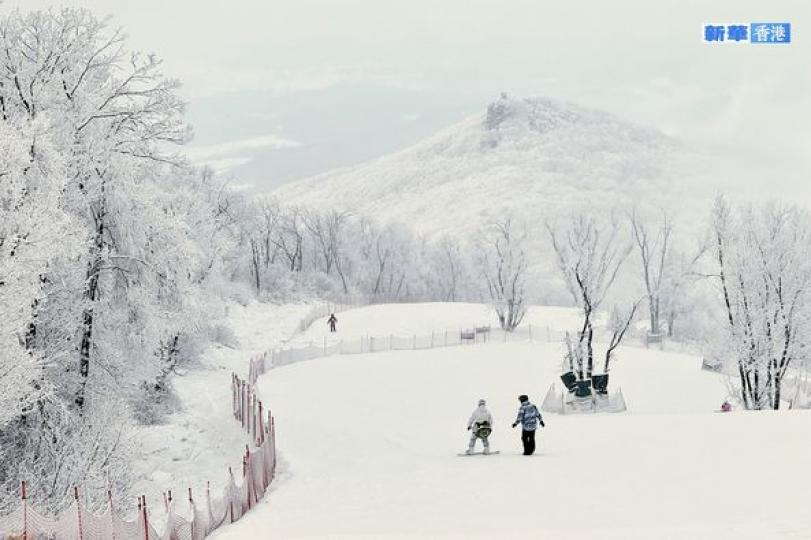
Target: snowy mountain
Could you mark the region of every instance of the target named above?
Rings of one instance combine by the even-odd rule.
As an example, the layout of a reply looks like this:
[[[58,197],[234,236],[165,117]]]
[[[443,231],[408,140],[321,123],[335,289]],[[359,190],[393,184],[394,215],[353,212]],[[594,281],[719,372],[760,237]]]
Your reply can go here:
[[[406,222],[427,234],[471,230],[508,213],[533,227],[551,215],[578,207],[591,209],[625,207],[632,201],[672,208],[678,207],[682,214],[705,212],[714,188],[704,177],[699,157],[683,144],[657,131],[622,121],[610,114],[544,98],[517,99],[503,95],[483,111],[401,152],[350,168],[329,172],[284,186],[272,193],[283,201],[312,207],[346,209],[383,220]]]

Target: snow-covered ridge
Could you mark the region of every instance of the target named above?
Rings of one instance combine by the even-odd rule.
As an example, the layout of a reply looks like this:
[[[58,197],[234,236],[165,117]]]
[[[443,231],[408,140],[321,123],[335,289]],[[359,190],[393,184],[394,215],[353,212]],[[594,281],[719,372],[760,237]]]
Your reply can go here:
[[[343,208],[384,221],[400,221],[428,234],[468,231],[507,213],[531,226],[542,223],[544,218],[576,208],[613,208],[634,203],[680,208],[684,212],[693,211],[693,206],[704,211],[712,188],[695,165],[695,156],[677,141],[653,129],[625,122],[607,113],[545,98],[514,98],[503,95],[478,113],[407,149],[360,165],[330,172],[281,187],[272,194],[284,202],[320,208]]]

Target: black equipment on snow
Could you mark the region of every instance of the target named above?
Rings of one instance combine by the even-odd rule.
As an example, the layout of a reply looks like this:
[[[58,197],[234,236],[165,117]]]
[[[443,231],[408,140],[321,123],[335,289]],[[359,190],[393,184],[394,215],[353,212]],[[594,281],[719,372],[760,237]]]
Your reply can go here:
[[[475,430],[474,432],[477,437],[483,439],[487,438],[491,433],[492,429],[489,422],[475,423]]]

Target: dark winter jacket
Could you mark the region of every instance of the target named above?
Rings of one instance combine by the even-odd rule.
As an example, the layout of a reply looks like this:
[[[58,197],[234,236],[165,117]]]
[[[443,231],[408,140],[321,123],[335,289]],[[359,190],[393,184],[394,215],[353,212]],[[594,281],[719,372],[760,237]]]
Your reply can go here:
[[[516,420],[516,423],[521,423],[523,431],[533,431],[537,429],[539,421],[542,421],[541,414],[535,405],[528,401],[521,404]]]

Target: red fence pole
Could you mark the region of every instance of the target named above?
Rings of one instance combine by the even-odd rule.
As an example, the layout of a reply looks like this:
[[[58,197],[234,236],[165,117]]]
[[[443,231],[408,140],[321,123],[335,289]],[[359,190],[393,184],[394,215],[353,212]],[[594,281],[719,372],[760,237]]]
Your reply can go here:
[[[250,398],[250,422],[248,431],[251,436],[255,438],[255,417],[256,399],[255,394],[251,391]]]
[[[234,418],[237,419],[237,410],[236,387],[236,375],[232,372],[232,382],[231,386],[232,392],[232,407]]]
[[[142,499],[143,503],[142,508],[143,513],[144,533],[144,539],[149,540],[149,527],[148,518],[147,505],[145,495],[142,495]]]
[[[207,501],[208,523],[208,528],[210,529],[205,532],[210,532],[211,528],[211,524],[213,521],[213,514],[211,506],[210,487],[210,483],[208,480],[206,483],[206,497]]]
[[[110,516],[110,530],[112,535],[115,535],[114,516],[114,508],[111,490],[108,489],[107,493],[108,497],[109,510]]]
[[[233,497],[229,495],[230,518],[232,524],[234,521]],[[233,487],[234,483],[233,478],[233,473],[231,467],[229,467],[229,476],[231,480],[231,484]]]
[[[243,414],[243,387],[241,379],[237,379],[238,402],[239,416],[239,420],[244,427]]]
[[[78,536],[79,540],[83,540],[83,531],[81,509],[79,499],[78,487],[74,487],[74,498],[76,503],[77,509],[77,516],[78,518],[77,522],[78,532]]]
[[[271,473],[271,480],[275,477],[275,473],[277,461],[276,440],[275,419],[270,415],[270,410],[269,413],[270,433],[273,456],[272,466]]]
[[[261,400],[259,402],[259,416],[258,416],[260,424],[259,433],[259,447],[264,443],[265,436],[264,421],[263,406]]]
[[[21,487],[22,494],[23,516],[23,540],[28,540],[28,535],[27,526],[28,522],[27,515],[27,505],[26,482],[22,480]]]
[[[192,516],[190,524],[191,539],[193,540],[195,539],[196,519],[197,513],[195,508],[193,499],[192,494],[192,488],[188,487],[188,498],[189,502],[192,512]]]

